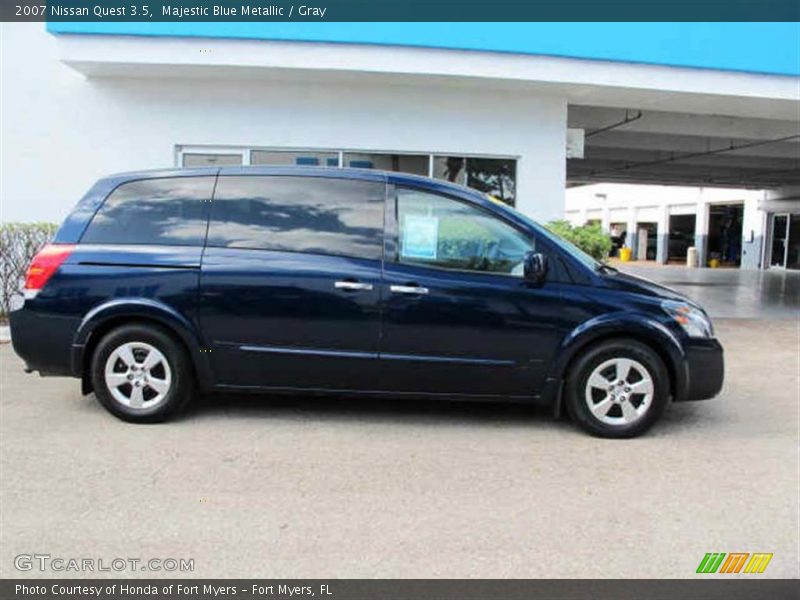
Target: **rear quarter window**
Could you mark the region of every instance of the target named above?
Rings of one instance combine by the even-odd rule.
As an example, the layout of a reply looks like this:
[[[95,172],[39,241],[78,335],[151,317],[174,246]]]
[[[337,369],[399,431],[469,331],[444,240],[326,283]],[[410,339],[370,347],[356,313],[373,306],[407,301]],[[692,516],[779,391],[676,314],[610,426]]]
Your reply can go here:
[[[215,177],[178,177],[134,181],[120,185],[108,197],[94,216],[81,239],[82,243],[108,244],[202,245],[205,234],[209,204],[213,191]]]
[[[207,245],[212,246],[339,255],[370,259],[380,259],[382,255],[383,221],[385,186],[383,182],[317,177],[275,176],[219,176],[212,206]]]

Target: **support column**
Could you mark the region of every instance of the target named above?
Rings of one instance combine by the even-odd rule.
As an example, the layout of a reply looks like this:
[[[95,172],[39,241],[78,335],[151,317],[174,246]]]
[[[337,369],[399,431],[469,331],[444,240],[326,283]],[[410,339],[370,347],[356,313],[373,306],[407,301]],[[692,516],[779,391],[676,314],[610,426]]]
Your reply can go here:
[[[610,210],[607,206],[603,206],[602,209],[601,224],[602,230],[606,232],[610,232]]]
[[[766,220],[765,212],[760,208],[758,199],[753,198],[749,198],[744,201],[742,237],[742,242],[741,269],[757,269],[762,267],[761,263],[762,247],[765,242]]]
[[[656,262],[660,264],[666,264],[668,259],[669,224],[669,205],[665,205],[660,208],[657,224],[657,231]]]
[[[638,255],[637,251],[638,245],[637,222],[637,209],[634,207],[630,207],[628,212],[627,229],[626,243],[625,245],[631,249],[631,256],[632,260],[638,260]]]
[[[703,199],[702,191],[696,207],[696,218],[694,242],[697,250],[697,258],[698,262],[697,267],[706,267],[708,262],[707,251],[707,245],[709,222],[709,204]]]

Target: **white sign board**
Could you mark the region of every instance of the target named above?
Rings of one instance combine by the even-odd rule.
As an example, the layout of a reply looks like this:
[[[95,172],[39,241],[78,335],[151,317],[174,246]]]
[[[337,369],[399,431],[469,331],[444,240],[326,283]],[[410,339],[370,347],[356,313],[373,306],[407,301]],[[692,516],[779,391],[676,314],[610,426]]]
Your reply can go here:
[[[585,129],[573,129],[567,128],[566,155],[567,159],[584,159],[585,134]]]
[[[439,221],[437,217],[421,215],[408,215],[404,217],[401,255],[406,258],[429,259],[436,259],[438,246],[438,229]]]

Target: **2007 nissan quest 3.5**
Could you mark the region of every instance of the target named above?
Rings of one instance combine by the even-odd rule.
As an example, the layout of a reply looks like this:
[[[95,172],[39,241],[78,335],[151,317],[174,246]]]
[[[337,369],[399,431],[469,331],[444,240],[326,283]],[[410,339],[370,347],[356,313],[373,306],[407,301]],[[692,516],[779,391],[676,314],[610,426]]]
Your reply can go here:
[[[305,167],[237,167],[130,173],[100,180],[74,208],[51,243],[38,253],[27,272],[23,304],[10,314],[13,346],[30,371],[81,378],[83,393],[93,392],[108,410],[122,419],[139,422],[161,421],[175,414],[198,391],[247,390],[350,393],[535,402],[565,407],[575,422],[594,435],[631,438],[653,425],[670,401],[707,399],[719,393],[723,379],[723,352],[704,309],[673,291],[600,264],[519,213],[478,192],[444,182],[397,173]]]

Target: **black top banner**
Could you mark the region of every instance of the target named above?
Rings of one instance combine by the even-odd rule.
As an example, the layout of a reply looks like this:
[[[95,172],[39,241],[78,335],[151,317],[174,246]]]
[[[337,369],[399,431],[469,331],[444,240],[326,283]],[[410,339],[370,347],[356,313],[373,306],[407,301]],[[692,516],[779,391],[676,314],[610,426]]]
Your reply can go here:
[[[305,21],[310,22],[510,22],[514,21],[607,22],[665,21],[696,22],[800,21],[800,0],[489,0],[309,0],[308,4],[278,0],[66,0],[58,1],[0,0],[0,21],[106,21],[139,22],[194,21],[269,22]]]

